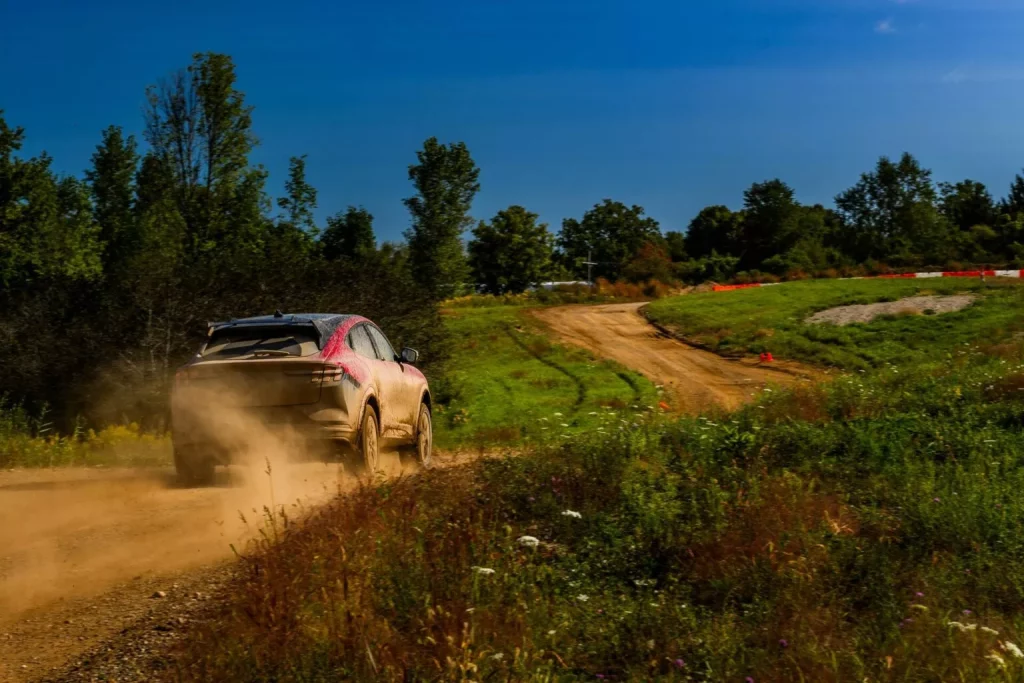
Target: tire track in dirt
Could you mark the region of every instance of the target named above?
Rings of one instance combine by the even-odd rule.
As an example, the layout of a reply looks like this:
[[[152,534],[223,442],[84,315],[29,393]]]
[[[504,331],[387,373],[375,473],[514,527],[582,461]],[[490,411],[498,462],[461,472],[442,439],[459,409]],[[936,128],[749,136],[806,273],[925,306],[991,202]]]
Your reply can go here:
[[[613,360],[644,375],[671,393],[676,408],[682,412],[696,414],[712,408],[732,409],[753,399],[758,391],[769,385],[785,387],[819,378],[822,373],[798,363],[780,360],[768,366],[751,359],[728,359],[707,351],[685,344],[652,326],[641,314],[640,310],[645,304],[641,302],[592,306],[582,305],[538,309],[532,312],[562,341],[585,348],[596,355]]]
[[[504,327],[506,333],[515,345],[541,363],[555,370],[569,378],[575,384],[577,395],[571,410],[571,414],[578,413],[586,398],[586,387],[583,381],[566,368],[547,358],[542,354],[529,347],[529,346],[516,336],[515,331],[506,323]]]

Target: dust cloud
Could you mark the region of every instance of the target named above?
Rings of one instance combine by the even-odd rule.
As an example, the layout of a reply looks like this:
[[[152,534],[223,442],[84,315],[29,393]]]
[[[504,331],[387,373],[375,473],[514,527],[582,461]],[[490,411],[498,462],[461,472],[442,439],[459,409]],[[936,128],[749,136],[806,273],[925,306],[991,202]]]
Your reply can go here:
[[[221,393],[214,397],[191,391],[186,404],[220,442],[239,456],[230,468],[220,468],[213,486],[193,489],[180,486],[172,469],[122,469],[78,468],[0,472],[0,622],[59,599],[99,594],[115,584],[143,576],[182,570],[230,558],[271,519],[281,520],[282,513],[292,519],[356,484],[342,462],[311,458],[308,445],[292,431],[263,424],[245,410],[233,406]],[[396,454],[384,458],[392,473],[401,469]]]

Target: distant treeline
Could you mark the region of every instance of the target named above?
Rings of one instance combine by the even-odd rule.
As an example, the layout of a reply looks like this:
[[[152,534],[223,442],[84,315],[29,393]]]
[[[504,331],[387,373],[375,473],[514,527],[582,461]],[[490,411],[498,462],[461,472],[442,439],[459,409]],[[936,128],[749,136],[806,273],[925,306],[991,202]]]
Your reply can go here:
[[[271,199],[266,189],[268,172],[249,160],[257,141],[252,130],[252,108],[237,88],[234,63],[226,54],[204,53],[147,89],[141,140],[113,125],[105,130],[82,178],[55,174],[50,156],[19,156],[25,130],[0,122],[0,396],[38,411],[45,404],[64,428],[80,417],[94,424],[134,419],[158,428],[163,421],[167,384],[174,368],[194,351],[208,321],[285,309],[355,312],[377,319],[399,343],[418,347],[440,398],[454,390],[446,381],[447,345],[438,302],[465,291],[519,292],[540,281],[597,277],[635,282],[800,276],[830,271],[970,264],[1020,264],[1024,256],[1024,178],[1018,175],[1007,198],[997,202],[982,184],[971,181],[937,185],[912,156],[880,163],[836,199],[836,209],[799,204],[787,184],[777,179],[752,185],[739,212],[720,205],[702,209],[685,231],[666,231],[640,207],[605,199],[578,218],[566,218],[557,237],[529,210],[513,205],[484,222],[469,217],[480,173],[465,144],[427,140],[408,169],[410,225],[401,244],[377,244],[371,214],[351,205],[316,224],[317,192],[306,180],[304,155],[291,158],[284,196]]]

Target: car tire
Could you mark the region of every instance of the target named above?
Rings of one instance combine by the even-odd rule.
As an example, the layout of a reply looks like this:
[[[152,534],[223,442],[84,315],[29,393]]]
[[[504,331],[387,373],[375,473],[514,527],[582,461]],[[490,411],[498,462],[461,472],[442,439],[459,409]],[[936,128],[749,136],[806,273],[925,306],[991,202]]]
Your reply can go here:
[[[365,410],[359,436],[359,449],[357,461],[357,470],[371,475],[380,469],[379,437],[378,420],[375,410],[368,405]]]
[[[416,439],[411,450],[417,464],[423,468],[429,468],[432,463],[432,417],[429,407],[424,403],[421,404],[416,426]]]
[[[185,486],[208,486],[213,483],[215,472],[215,463],[213,459],[203,455],[199,449],[174,447],[174,462],[179,482]]]

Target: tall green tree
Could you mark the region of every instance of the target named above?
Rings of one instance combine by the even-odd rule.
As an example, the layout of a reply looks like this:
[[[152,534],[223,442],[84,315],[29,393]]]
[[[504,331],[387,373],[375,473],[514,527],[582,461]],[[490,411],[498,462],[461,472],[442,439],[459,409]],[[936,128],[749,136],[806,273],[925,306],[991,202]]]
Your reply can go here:
[[[857,260],[884,258],[899,263],[911,263],[943,258],[950,239],[948,225],[938,211],[936,190],[931,178],[931,171],[922,167],[912,155],[906,153],[895,163],[887,157],[880,158],[873,172],[864,173],[858,183],[835,198],[836,206],[845,223],[844,249]]]
[[[147,90],[146,137],[154,155],[161,159],[171,174],[174,199],[186,226],[190,250],[194,255],[208,252],[230,240],[257,250],[267,224],[260,220],[268,203],[264,192],[265,170],[249,165],[249,156],[258,141],[252,131],[252,107],[245,104],[244,93],[237,89],[235,68],[230,56],[214,53],[197,53],[189,66]]]
[[[364,257],[376,250],[376,243],[373,226],[373,216],[362,207],[349,206],[345,212],[340,212],[327,219],[327,226],[320,240],[324,257],[331,261],[339,259],[356,259]]]
[[[468,246],[470,263],[475,282],[483,285],[488,292],[498,294],[510,292],[519,293],[549,277],[552,264],[553,240],[546,223],[538,223],[538,215],[520,206],[514,205],[498,212],[489,222],[481,221],[473,232],[474,236]]]
[[[104,266],[106,271],[113,271],[118,269],[136,241],[134,204],[135,192],[135,180],[139,159],[136,142],[133,136],[125,137],[121,128],[117,126],[111,126],[103,131],[101,142],[92,156],[92,166],[84,173],[91,192],[95,219],[99,227],[99,237],[104,246]]]
[[[418,163],[409,166],[408,174],[418,194],[403,201],[412,215],[412,225],[405,235],[409,245],[409,257],[413,276],[418,284],[436,300],[447,298],[461,290],[467,282],[469,271],[461,238],[462,234],[473,222],[469,214],[473,198],[479,190],[479,170],[464,143],[441,144],[432,136],[417,153]]]
[[[789,250],[800,237],[799,229],[800,205],[795,199],[794,191],[783,181],[775,179],[760,183],[754,183],[744,194],[744,215],[742,226],[741,268],[757,268],[766,258]]]
[[[663,241],[658,222],[645,214],[643,207],[636,205],[630,206],[607,198],[584,214],[582,220],[564,219],[557,242],[567,266],[579,277],[583,277],[588,273],[585,263],[589,254],[592,261],[597,263],[592,272],[594,277],[603,277],[614,280],[620,277],[624,268],[648,241],[662,247]]]
[[[676,231],[670,231],[665,233],[665,238],[666,250],[669,257],[673,262],[681,262],[687,260],[688,254],[686,247],[686,234]]]
[[[951,224],[963,232],[980,225],[995,226],[997,211],[994,200],[984,184],[969,179],[954,184],[948,183],[940,183],[940,211]]]
[[[687,254],[694,258],[705,258],[713,253],[736,255],[741,251],[742,227],[743,213],[731,211],[727,206],[716,205],[704,207],[690,223],[686,233],[685,246]]]
[[[306,179],[306,155],[290,158],[289,165],[289,177],[285,184],[286,196],[277,200],[278,207],[284,211],[282,220],[311,236],[316,235],[316,228],[313,213],[317,206],[317,191]]]
[[[1014,216],[1024,214],[1024,176],[1018,173],[1011,184],[1009,194],[1001,203],[1002,212]]]
[[[98,229],[92,215],[88,191],[82,182],[74,178],[58,179],[51,169],[52,159],[47,155],[26,159],[16,156],[24,141],[24,129],[9,127],[0,110],[0,280],[8,289],[50,278],[90,279],[99,276],[101,269]]]

